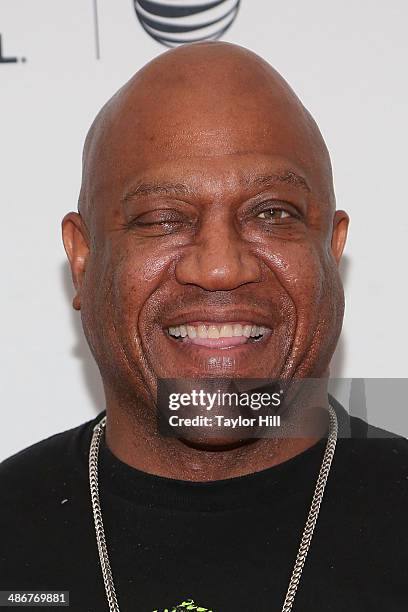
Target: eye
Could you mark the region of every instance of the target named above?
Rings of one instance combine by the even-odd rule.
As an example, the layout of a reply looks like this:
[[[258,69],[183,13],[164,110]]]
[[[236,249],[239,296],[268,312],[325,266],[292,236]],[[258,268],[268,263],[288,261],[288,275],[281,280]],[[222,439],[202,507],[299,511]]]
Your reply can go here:
[[[138,216],[132,219],[125,224],[125,228],[151,235],[161,235],[175,232],[184,227],[191,225],[191,219],[187,216],[176,210],[172,209],[160,209],[153,211],[149,211]]]
[[[145,226],[158,225],[169,223],[177,223],[182,222],[182,216],[175,211],[171,210],[157,210],[157,211],[145,213],[139,216],[132,221],[133,225],[141,226]]]
[[[287,211],[283,209],[279,208],[272,208],[264,210],[257,215],[257,218],[268,220],[281,219],[289,217],[291,217],[291,214]]]

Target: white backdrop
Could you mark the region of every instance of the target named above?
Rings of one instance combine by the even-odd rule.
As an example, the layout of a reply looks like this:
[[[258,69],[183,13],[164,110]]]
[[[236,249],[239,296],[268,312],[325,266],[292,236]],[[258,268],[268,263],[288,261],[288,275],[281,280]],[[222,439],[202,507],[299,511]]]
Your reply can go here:
[[[145,33],[136,18],[132,0],[98,0],[100,60],[95,55],[93,0],[0,0],[0,24],[4,55],[27,60],[0,64],[0,165],[2,297],[1,304],[1,404],[0,459],[34,442],[87,420],[104,408],[98,373],[82,336],[79,314],[71,309],[72,289],[60,235],[60,222],[66,211],[75,210],[80,182],[82,144],[89,124],[105,100],[145,62],[166,50]],[[347,209],[352,219],[343,269],[347,304],[344,332],[333,363],[334,375],[348,377],[408,377],[406,353],[408,296],[406,287],[408,210],[406,191],[408,74],[407,0],[307,1],[242,0],[240,13],[223,39],[249,47],[272,63],[283,74],[318,121],[332,155],[338,206]],[[406,407],[387,402],[369,418],[373,423],[408,435]]]

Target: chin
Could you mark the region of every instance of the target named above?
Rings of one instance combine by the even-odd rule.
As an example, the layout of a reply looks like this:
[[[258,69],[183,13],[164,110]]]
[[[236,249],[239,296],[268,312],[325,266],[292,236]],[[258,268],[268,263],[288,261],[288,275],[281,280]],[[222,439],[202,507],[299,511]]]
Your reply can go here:
[[[201,435],[196,433],[194,436],[185,436],[178,438],[182,443],[189,447],[200,451],[217,452],[230,451],[243,446],[254,442],[258,439],[254,437],[243,437],[238,434],[226,436],[221,434],[219,436],[215,435],[207,436],[209,435],[204,433]]]

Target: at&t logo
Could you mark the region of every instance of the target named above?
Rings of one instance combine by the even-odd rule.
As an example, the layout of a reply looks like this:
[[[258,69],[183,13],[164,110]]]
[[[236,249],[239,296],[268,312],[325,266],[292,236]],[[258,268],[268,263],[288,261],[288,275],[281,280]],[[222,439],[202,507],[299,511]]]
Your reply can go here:
[[[236,18],[241,0],[215,0],[211,1],[195,0],[134,0],[136,14],[144,30],[155,40],[168,47],[173,47],[181,44],[206,40],[215,40],[221,37],[228,29]]]

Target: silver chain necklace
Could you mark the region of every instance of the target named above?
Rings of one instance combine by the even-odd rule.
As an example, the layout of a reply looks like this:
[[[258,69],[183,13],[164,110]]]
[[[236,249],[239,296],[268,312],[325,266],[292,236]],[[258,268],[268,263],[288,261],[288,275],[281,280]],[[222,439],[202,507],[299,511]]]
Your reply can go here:
[[[329,433],[325,451],[314,492],[309,512],[286,595],[281,612],[291,612],[299,583],[316,524],[337,442],[338,426],[336,414],[333,408],[329,405]],[[100,443],[106,423],[106,415],[95,425],[89,451],[89,481],[97,543],[102,573],[110,612],[120,612],[115,590],[106,541],[103,523],[101,506],[99,496],[98,471],[98,459]]]

